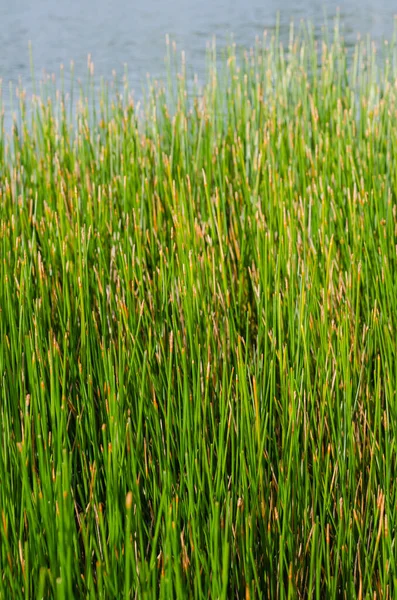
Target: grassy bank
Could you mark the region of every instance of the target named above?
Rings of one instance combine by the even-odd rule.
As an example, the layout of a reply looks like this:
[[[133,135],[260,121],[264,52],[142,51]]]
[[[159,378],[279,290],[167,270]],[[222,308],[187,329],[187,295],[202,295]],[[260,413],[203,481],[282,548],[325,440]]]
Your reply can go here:
[[[231,48],[220,62],[210,57],[207,83],[201,91],[189,82],[182,63],[179,75],[171,74],[165,87],[153,84],[141,109],[132,103],[126,87],[85,100],[71,118],[61,94],[27,103],[22,96],[12,139],[0,136],[0,598],[6,598],[303,598],[394,598],[396,593],[397,289],[397,47],[391,42],[376,53],[369,42],[359,44],[347,63],[347,52],[337,33],[316,46],[307,28],[283,47],[270,38],[239,58]]]

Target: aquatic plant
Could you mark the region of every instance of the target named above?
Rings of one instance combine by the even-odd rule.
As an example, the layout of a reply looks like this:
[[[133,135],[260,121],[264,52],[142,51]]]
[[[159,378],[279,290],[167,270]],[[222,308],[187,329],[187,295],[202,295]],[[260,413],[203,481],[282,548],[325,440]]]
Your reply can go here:
[[[0,598],[336,598],[394,598],[396,593],[396,542],[397,238],[397,49],[394,41],[377,50],[365,39],[349,55],[336,26],[333,36],[316,42],[310,28],[304,27],[283,46],[276,35],[258,41],[252,51],[240,52],[232,45],[221,59],[213,47],[209,52],[208,78],[203,86],[189,79],[183,59],[178,74],[170,67],[166,86],[153,82],[142,105],[132,102],[126,79],[115,89],[90,85],[77,104],[61,89],[45,89],[29,101],[21,91],[12,134],[0,133]]]

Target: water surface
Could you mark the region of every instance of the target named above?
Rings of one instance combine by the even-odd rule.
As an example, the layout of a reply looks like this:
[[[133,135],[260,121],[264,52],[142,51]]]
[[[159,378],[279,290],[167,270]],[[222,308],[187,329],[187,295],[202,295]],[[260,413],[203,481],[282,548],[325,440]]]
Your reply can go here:
[[[140,92],[148,71],[156,78],[164,73],[165,33],[175,40],[179,49],[185,49],[189,70],[203,74],[206,44],[215,34],[218,47],[228,42],[231,32],[238,46],[251,46],[264,30],[273,31],[279,11],[281,37],[287,38],[291,18],[297,23],[302,19],[308,19],[314,24],[317,36],[326,21],[332,26],[338,7],[336,0],[222,0],[139,0],[12,0],[0,0],[0,77],[3,81],[5,108],[9,107],[8,82],[16,82],[21,78],[27,91],[31,91],[29,50],[28,45],[31,40],[36,74],[39,79],[43,71],[58,74],[61,62],[67,70],[73,58],[77,77],[85,77],[88,53],[92,55],[96,75],[111,79],[113,70],[122,73],[127,63],[131,85]],[[358,33],[369,34],[379,43],[384,37],[390,38],[393,31],[393,17],[397,10],[396,0],[346,0],[340,8],[341,29],[348,45],[356,43]]]

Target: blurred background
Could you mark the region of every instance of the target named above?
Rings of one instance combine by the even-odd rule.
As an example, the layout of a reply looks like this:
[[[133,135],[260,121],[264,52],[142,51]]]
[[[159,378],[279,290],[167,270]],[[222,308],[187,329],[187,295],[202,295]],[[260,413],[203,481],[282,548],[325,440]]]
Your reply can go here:
[[[237,46],[252,47],[256,36],[262,36],[265,29],[271,34],[275,27],[278,12],[281,38],[287,41],[291,19],[297,27],[302,19],[309,19],[315,27],[316,36],[321,35],[321,29],[326,23],[332,28],[338,9],[338,1],[331,0],[200,0],[54,0],[0,0],[0,77],[2,81],[4,109],[9,109],[9,82],[17,83],[20,77],[28,94],[31,90],[31,77],[29,47],[31,41],[36,78],[41,80],[43,73],[59,75],[60,64],[65,65],[65,81],[67,85],[70,69],[70,61],[74,59],[75,79],[85,78],[87,74],[87,55],[91,54],[97,79],[102,76],[109,81],[114,70],[121,76],[127,63],[130,84],[139,97],[148,72],[155,78],[165,74],[164,59],[166,53],[165,34],[176,42],[178,50],[185,50],[189,74],[198,73],[200,78],[204,73],[206,44],[215,34],[218,48],[227,44],[232,33]],[[348,45],[354,45],[358,34],[369,35],[378,42],[393,35],[394,15],[397,10],[396,0],[345,0],[339,10],[341,31]]]

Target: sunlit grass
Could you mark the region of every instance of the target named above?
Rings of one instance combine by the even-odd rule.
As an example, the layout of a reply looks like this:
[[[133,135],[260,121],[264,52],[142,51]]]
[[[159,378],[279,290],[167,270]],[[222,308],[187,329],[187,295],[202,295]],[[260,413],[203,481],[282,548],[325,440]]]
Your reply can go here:
[[[74,113],[61,89],[26,101],[22,92],[13,134],[0,134],[0,598],[7,598],[286,598],[394,598],[396,593],[397,287],[397,45],[385,44],[377,53],[370,42],[360,42],[349,61],[337,28],[329,43],[315,43],[309,28],[304,28],[283,47],[276,38],[262,40],[241,57],[232,46],[220,62],[210,50],[207,84],[201,89],[187,77],[183,60],[177,75],[171,67],[166,87],[153,83],[141,108],[132,102],[125,79],[116,90],[88,88]]]

